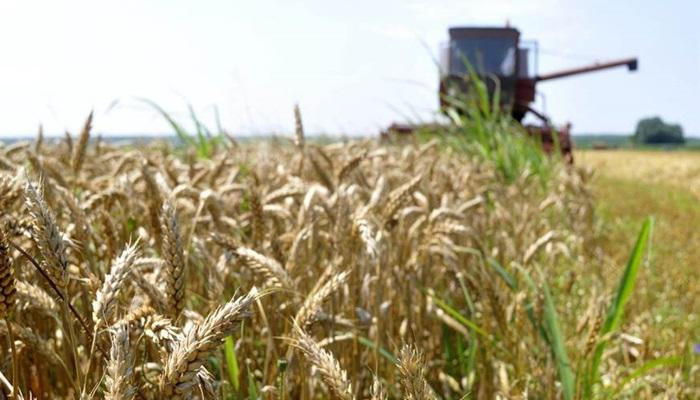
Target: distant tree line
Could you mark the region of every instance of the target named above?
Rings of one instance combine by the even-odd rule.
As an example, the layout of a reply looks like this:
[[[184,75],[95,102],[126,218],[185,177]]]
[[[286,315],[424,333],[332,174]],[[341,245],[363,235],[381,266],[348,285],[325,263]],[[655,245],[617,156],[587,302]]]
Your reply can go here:
[[[641,144],[684,144],[685,140],[682,127],[678,124],[665,123],[660,117],[651,117],[642,119],[637,124],[633,138],[634,142]]]

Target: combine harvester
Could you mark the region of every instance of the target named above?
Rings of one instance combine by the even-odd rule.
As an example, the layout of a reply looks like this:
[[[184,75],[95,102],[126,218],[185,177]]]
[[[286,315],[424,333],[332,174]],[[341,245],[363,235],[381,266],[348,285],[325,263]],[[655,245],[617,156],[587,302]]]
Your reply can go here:
[[[636,71],[638,63],[637,58],[629,58],[601,63],[545,74],[537,74],[538,44],[534,41],[520,41],[520,33],[516,28],[507,27],[455,27],[449,29],[449,41],[443,49],[441,56],[440,96],[440,105],[443,110],[449,106],[449,99],[465,95],[470,87],[467,63],[473,66],[480,79],[485,82],[491,99],[498,86],[501,108],[511,111],[513,119],[521,123],[528,112],[541,121],[539,125],[528,124],[523,126],[530,136],[537,138],[546,152],[551,153],[558,142],[562,155],[569,163],[573,163],[571,128],[570,122],[556,129],[547,116],[533,108],[532,104],[535,100],[537,83],[626,65],[629,71]],[[384,132],[382,136],[409,134],[416,130],[417,125],[398,124],[394,123]],[[530,70],[530,60],[533,60],[533,71]]]

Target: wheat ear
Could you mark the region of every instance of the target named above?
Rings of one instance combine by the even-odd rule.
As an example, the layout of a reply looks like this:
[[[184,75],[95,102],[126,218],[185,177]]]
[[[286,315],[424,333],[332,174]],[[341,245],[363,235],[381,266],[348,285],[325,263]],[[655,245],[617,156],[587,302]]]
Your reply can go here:
[[[64,289],[68,282],[67,271],[68,263],[65,251],[65,245],[61,234],[56,224],[54,215],[49,208],[40,190],[31,181],[27,180],[25,187],[25,195],[27,207],[33,220],[33,230],[32,235],[46,263],[48,273],[59,288]]]
[[[97,291],[95,300],[92,302],[93,312],[93,320],[97,326],[101,322],[108,322],[113,312],[115,303],[125,283],[131,272],[133,264],[138,255],[138,251],[137,244],[133,244],[126,247],[116,259],[112,265],[110,272],[106,275],[102,287]]]
[[[296,103],[294,107],[295,129],[295,134],[294,143],[298,150],[302,152],[304,148],[305,142],[305,137],[303,125],[300,108]]]
[[[35,154],[40,154],[41,148],[43,144],[44,140],[43,127],[44,126],[40,124],[38,128],[37,138],[35,143],[34,150]]]
[[[386,205],[382,213],[385,225],[390,225],[394,223],[396,214],[409,196],[413,193],[421,180],[422,175],[418,175],[410,181],[391,192]]]
[[[4,319],[7,325],[8,339],[9,345],[12,355],[12,397],[16,397],[18,378],[18,365],[17,352],[14,341],[14,337],[11,325],[7,318],[14,305],[14,301],[16,292],[16,281],[14,275],[11,259],[9,253],[9,248],[5,241],[5,235],[1,227],[0,230],[0,320]]]
[[[372,385],[370,391],[371,400],[387,400],[388,398],[387,394],[378,377],[374,376]]]
[[[399,358],[398,368],[401,375],[401,385],[403,393],[405,399],[416,400],[437,400],[436,396],[424,377],[424,370],[422,354],[414,347],[406,344],[401,350]]]
[[[17,294],[17,305],[20,310],[25,311],[39,311],[59,321],[59,306],[53,297],[39,286],[24,281],[18,280],[16,282]]]
[[[242,261],[244,265],[256,273],[262,275],[266,280],[266,285],[269,286],[292,290],[293,284],[291,279],[284,268],[275,260],[258,253],[251,249],[243,247],[238,247],[235,251],[235,255]]]
[[[184,308],[185,298],[185,268],[184,253],[178,219],[177,218],[174,204],[168,200],[163,203],[161,215],[161,222],[163,238],[162,243],[162,255],[165,261],[165,270],[164,270],[166,298],[169,304],[168,314],[175,322]]]
[[[136,393],[136,389],[133,383],[133,364],[131,356],[130,343],[128,324],[123,321],[114,326],[111,330],[111,347],[109,357],[107,364],[105,381],[106,385],[105,400],[128,400],[133,399]]]
[[[311,293],[304,301],[296,315],[294,320],[296,325],[304,329],[314,322],[318,313],[321,309],[321,306],[330,295],[338,290],[345,282],[349,275],[348,270],[335,275],[319,288]]]
[[[295,338],[291,340],[292,345],[298,348],[304,356],[319,372],[323,381],[330,390],[333,397],[342,400],[352,400],[354,397],[351,384],[346,373],[332,354],[319,346],[319,344],[304,331],[299,325],[295,325]]]
[[[71,165],[75,174],[79,172],[82,166],[84,160],[87,147],[89,140],[90,133],[92,126],[93,112],[91,111],[85,122],[77,143],[73,150],[73,154],[71,160]]]
[[[190,398],[193,388],[197,383],[197,373],[211,353],[218,348],[225,337],[233,333],[240,322],[249,316],[249,306],[260,296],[257,290],[253,289],[246,296],[234,298],[208,315],[201,324],[189,326],[185,331],[181,340],[176,343],[173,351],[166,359],[163,372],[160,381],[160,387],[161,395],[173,400]]]
[[[12,263],[9,252],[9,248],[5,241],[5,236],[3,230],[0,228],[0,320],[4,319],[9,314],[11,309],[13,308],[16,295],[16,282],[13,270]]]

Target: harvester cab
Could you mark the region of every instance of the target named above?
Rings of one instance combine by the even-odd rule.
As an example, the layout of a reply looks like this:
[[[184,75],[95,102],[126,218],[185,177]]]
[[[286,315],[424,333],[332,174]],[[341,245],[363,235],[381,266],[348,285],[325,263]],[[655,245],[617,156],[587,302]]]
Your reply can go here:
[[[469,68],[473,69],[483,82],[487,85],[489,96],[493,96],[496,90],[500,90],[502,104],[509,107],[514,100],[518,75],[518,68],[528,60],[519,60],[519,39],[520,33],[515,28],[449,28],[449,42],[442,48],[440,64],[440,100],[442,108],[449,106],[451,99],[458,99],[469,90]]]
[[[524,125],[530,135],[539,139],[545,151],[551,152],[557,144],[562,154],[569,162],[573,162],[572,143],[570,136],[570,123],[555,129],[547,116],[532,107],[536,93],[536,83],[625,65],[631,72],[637,69],[637,58],[630,58],[602,63],[541,75],[537,73],[538,48],[537,43],[532,41],[524,42],[520,41],[520,31],[511,27],[454,27],[449,29],[449,42],[443,47],[441,55],[440,104],[443,109],[450,105],[450,101],[469,91],[469,66],[485,84],[491,98],[498,89],[502,108],[510,111],[514,119],[521,123],[528,112],[541,121],[540,125]]]

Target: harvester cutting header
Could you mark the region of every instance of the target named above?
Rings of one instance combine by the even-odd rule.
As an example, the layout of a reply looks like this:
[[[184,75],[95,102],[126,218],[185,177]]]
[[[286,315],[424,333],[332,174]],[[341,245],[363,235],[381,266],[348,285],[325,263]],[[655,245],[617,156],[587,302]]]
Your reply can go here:
[[[521,42],[519,30],[511,27],[454,27],[449,29],[449,43],[442,49],[441,60],[440,93],[440,104],[443,108],[449,105],[449,99],[467,92],[470,86],[468,79],[468,65],[472,66],[481,80],[486,83],[491,98],[498,87],[502,109],[511,110],[512,117],[520,123],[529,112],[541,121],[541,125],[530,125],[524,126],[529,134],[540,139],[545,150],[550,152],[555,144],[552,132],[556,130],[559,134],[559,145],[563,156],[572,162],[570,123],[555,129],[546,115],[534,109],[532,105],[535,100],[537,83],[617,67],[625,66],[631,71],[636,71],[638,62],[635,57],[600,63],[539,75],[537,71],[538,49],[536,41]],[[409,127],[395,124],[388,130],[400,133],[407,133],[413,130]]]

